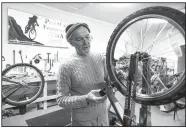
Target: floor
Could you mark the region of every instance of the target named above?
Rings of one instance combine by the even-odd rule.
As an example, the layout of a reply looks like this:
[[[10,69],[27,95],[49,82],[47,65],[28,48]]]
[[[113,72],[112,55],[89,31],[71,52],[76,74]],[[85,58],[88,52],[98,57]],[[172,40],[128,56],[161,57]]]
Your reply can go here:
[[[186,125],[185,122],[185,109],[179,110],[177,113],[175,120],[173,119],[174,113],[174,112],[167,113],[160,111],[159,107],[155,106],[151,106],[150,109],[151,107],[151,126],[184,126]],[[141,105],[141,104],[136,103],[135,105],[135,109],[136,121],[139,122],[139,116]],[[124,108],[124,102],[122,105],[122,101],[125,101],[125,97],[120,94],[122,93],[117,92],[116,95],[117,99]],[[113,111],[112,108],[111,111]]]
[[[2,126],[28,126],[26,122],[26,120],[40,116],[48,113],[56,111],[62,108],[58,107],[60,106],[56,106],[48,107],[47,110],[39,109],[36,108],[36,105],[31,105],[33,106],[29,106],[27,107],[27,111],[24,115],[20,115],[20,114],[14,116],[8,117],[4,119],[2,119]]]
[[[152,126],[185,126],[185,109],[181,110],[177,112],[176,118],[174,121],[173,116],[173,112],[169,113],[165,113],[160,111],[160,109],[156,106],[151,106],[151,120]],[[61,109],[61,108],[55,105],[55,106],[48,107],[47,110],[40,109],[38,110],[36,109],[36,105],[30,105],[29,107],[28,105],[27,112],[23,115],[16,115],[11,117],[7,117],[7,118],[0,120],[2,121],[1,123],[2,125],[0,126],[28,126],[25,120],[26,120],[39,116]],[[136,116],[137,118],[136,120],[138,123],[139,119],[139,109],[141,106],[140,104],[136,104],[135,111]],[[117,98],[120,102],[120,104],[123,99],[124,101],[124,97],[119,94],[120,93],[116,93],[116,96]],[[111,111],[113,111],[112,107],[110,110]]]

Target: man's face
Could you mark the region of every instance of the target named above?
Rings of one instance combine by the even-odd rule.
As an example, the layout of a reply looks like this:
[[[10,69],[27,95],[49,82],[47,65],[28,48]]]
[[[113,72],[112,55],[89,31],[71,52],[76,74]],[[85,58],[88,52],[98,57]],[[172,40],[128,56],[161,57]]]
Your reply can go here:
[[[85,54],[89,53],[90,47],[90,43],[92,39],[92,38],[88,31],[85,27],[82,26],[78,28],[73,34],[70,40],[72,46],[74,46],[78,55],[87,55]]]

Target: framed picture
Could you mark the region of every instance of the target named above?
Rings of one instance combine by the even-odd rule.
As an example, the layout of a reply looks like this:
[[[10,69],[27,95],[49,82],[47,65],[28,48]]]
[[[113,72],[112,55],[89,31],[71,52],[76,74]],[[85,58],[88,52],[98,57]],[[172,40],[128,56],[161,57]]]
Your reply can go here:
[[[68,42],[66,41],[65,34],[65,30],[67,23],[57,20],[48,18],[41,16],[20,11],[8,8],[8,43],[11,44],[33,45],[35,46],[54,47],[68,47]]]

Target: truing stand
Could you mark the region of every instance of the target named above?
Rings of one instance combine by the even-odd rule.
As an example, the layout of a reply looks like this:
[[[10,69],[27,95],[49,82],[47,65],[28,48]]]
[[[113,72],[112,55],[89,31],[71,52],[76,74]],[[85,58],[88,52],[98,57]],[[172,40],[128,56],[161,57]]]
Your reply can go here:
[[[141,54],[137,53],[136,54],[132,54],[130,59],[129,74],[127,84],[127,91],[128,95],[127,93],[125,100],[125,104],[123,120],[123,126],[134,126],[137,124],[134,124],[136,118],[135,113],[135,101],[134,101],[136,98],[136,94],[137,78],[138,65],[139,55]],[[131,118],[126,118],[126,116],[130,117]]]
[[[115,86],[115,82],[112,82],[107,79],[106,81],[108,86],[106,86],[106,89],[101,90],[100,93],[101,96],[105,95],[106,92],[108,97],[108,98],[114,110],[115,111],[121,125],[118,125],[117,121],[114,117],[113,120],[111,122],[116,124],[119,126],[151,126],[151,116],[150,107],[142,104],[142,106],[140,109],[140,111],[139,124],[136,123],[135,109],[136,89],[138,83],[137,82],[138,77],[139,77],[138,73],[140,70],[138,67],[138,62],[142,60],[143,58],[147,58],[149,54],[136,52],[136,53],[131,55],[130,62],[129,70],[129,74],[127,82],[127,92],[125,102],[124,112],[123,114],[123,109],[116,98],[112,92],[113,87],[117,87]],[[150,77],[151,75],[147,73],[150,73],[149,60],[150,59],[144,59],[143,64],[142,83],[142,94],[149,94],[150,92],[150,83],[149,85]],[[119,88],[122,89],[122,88],[123,87]]]
[[[143,63],[143,71],[142,76],[143,74],[142,79],[142,88],[141,93],[144,94],[150,94],[151,92],[150,87],[151,89],[150,84],[151,86],[150,81],[151,74],[150,70],[151,72],[150,67],[150,62],[149,62],[150,60],[148,59],[149,57],[147,53],[143,53],[143,54],[140,59],[144,61],[142,61]],[[139,122],[140,126],[151,126],[151,107],[146,105],[143,105],[142,103],[140,110]],[[144,59],[145,58],[147,59]]]

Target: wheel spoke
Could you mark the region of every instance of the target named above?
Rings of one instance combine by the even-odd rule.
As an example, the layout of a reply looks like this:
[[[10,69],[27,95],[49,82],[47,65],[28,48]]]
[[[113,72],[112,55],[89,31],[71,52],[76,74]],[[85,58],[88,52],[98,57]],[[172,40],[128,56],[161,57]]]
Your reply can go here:
[[[13,86],[9,88],[10,89],[3,93],[5,94],[15,88],[15,90],[19,87]]]
[[[142,75],[147,84],[146,84],[149,89],[150,89],[150,90],[152,94],[152,90],[150,85],[149,84],[149,83],[140,69],[138,67],[138,69]]]
[[[139,48],[142,42],[142,35],[143,31],[141,27],[140,35],[140,39],[141,37],[140,42],[138,46],[139,51],[141,50]]]
[[[142,50],[143,52],[143,48],[144,40],[150,27],[151,27],[152,23],[150,23],[145,32],[143,37]],[[147,21],[148,23],[148,18]],[[147,23],[146,24],[147,26]]]
[[[10,93],[4,97],[2,101],[3,101],[10,96],[21,88],[20,86],[19,88],[17,88]]]
[[[124,54],[126,52],[122,49],[119,49],[120,52],[121,50]]]
[[[159,77],[160,76],[157,77],[160,82],[163,86],[164,88],[168,89]]]
[[[134,43],[132,39],[132,35],[130,33],[130,36],[128,30],[127,33],[132,43],[131,46],[132,44],[132,50],[133,52]]]
[[[175,52],[172,50],[168,50],[170,51],[163,51],[160,53],[156,54],[152,54],[152,56],[162,55],[163,54]]]
[[[128,43],[129,44],[139,50],[141,50],[139,48],[128,42],[124,40],[124,42]]]
[[[164,87],[164,88],[168,89],[167,88],[160,78],[159,77],[158,75],[157,77],[160,82]],[[152,70],[154,74],[156,74],[153,69],[149,66],[151,70],[151,72]]]
[[[148,63],[147,64],[153,73],[155,74],[155,72]],[[144,65],[144,66],[147,70],[147,66]],[[143,64],[142,61],[141,64]]]
[[[35,88],[28,88],[19,96],[21,97],[26,91],[27,93],[30,92],[31,94],[35,94],[33,96],[37,93],[34,93],[39,91]]]
[[[127,43],[125,45],[126,52],[128,55]]]
[[[27,88],[25,91],[20,94],[19,99],[22,98],[22,95],[29,90]]]
[[[145,37],[148,31],[152,24],[153,23],[150,23],[145,32],[143,38]],[[148,23],[148,18],[147,21]],[[146,24],[147,26],[147,23]]]
[[[165,37],[165,33],[162,37],[155,41],[154,42],[154,46],[161,42],[162,41],[168,38],[167,37],[166,35]],[[168,34],[174,27],[175,26],[171,27],[168,31]],[[174,36],[176,35],[181,33],[178,32],[173,35]],[[146,51],[149,49],[145,50]],[[148,46],[148,48],[149,48],[149,47]],[[151,46],[151,48],[152,48],[152,47]],[[163,51],[163,50],[162,49],[162,51]]]
[[[163,36],[159,38],[159,39],[154,42],[156,43],[160,41],[160,40],[166,38],[164,39],[168,38],[164,35],[168,35],[166,34],[170,32],[171,31],[173,31],[171,30],[175,28],[173,25],[168,31],[168,32],[163,34]],[[174,33],[176,34],[180,33],[178,32],[179,33]]]
[[[38,90],[39,87],[33,87],[29,86],[30,89],[34,91],[32,92],[38,92],[39,88]]]
[[[10,85],[2,85],[2,90],[6,90],[7,88],[11,88],[15,86],[12,84]]]
[[[150,46],[149,45],[150,49],[149,54],[150,54],[152,48],[156,40],[165,28],[167,26],[168,22],[167,21],[159,32],[155,37],[152,42]],[[148,51],[148,48],[147,49]],[[145,51],[146,51],[146,50],[145,49]]]
[[[155,37],[153,38],[155,38],[159,30],[160,24],[159,24],[157,29],[156,32]],[[147,52],[147,50],[151,47],[153,46],[149,45],[150,46],[143,51]]]

